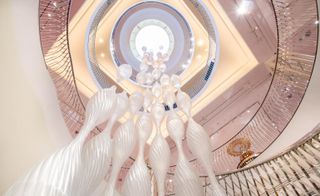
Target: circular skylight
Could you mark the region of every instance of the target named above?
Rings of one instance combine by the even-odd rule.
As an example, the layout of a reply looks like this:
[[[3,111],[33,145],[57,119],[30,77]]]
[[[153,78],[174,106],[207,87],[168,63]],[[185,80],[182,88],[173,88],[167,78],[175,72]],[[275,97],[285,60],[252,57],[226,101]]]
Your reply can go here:
[[[170,28],[163,22],[159,20],[153,19],[147,19],[137,24],[134,28],[130,36],[130,48],[133,54],[138,60],[142,59],[145,49],[153,52],[155,56],[158,51],[169,54],[170,56],[174,48],[174,36]]]

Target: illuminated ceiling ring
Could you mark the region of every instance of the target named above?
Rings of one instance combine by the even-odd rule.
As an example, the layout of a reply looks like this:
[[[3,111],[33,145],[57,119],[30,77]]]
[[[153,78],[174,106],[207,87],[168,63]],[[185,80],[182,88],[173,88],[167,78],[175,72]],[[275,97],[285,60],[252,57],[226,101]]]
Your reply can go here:
[[[110,40],[111,55],[114,63],[117,67],[123,64],[130,64],[133,69],[133,73],[130,79],[133,83],[138,85],[136,81],[136,76],[139,71],[142,58],[144,52],[142,47],[153,52],[155,59],[158,52],[165,53],[169,56],[167,63],[166,61],[167,69],[166,73],[180,75],[189,67],[193,58],[195,44],[194,43],[194,35],[188,22],[180,12],[172,6],[166,3],[155,1],[144,1],[133,5],[125,10],[118,19],[113,28]]]
[[[209,46],[208,55],[209,57],[205,65],[189,82],[185,84],[182,88],[188,94],[195,100],[206,88],[210,82],[216,66],[219,62],[220,52],[219,46],[220,42],[219,38],[219,34],[213,17],[203,1],[201,0],[190,0],[191,4],[202,18],[203,26],[206,30],[208,34],[209,38]],[[108,1],[103,1],[99,4],[97,8],[93,14],[89,22],[86,34],[85,46],[85,50],[86,60],[88,67],[93,79],[96,83],[98,88],[106,88],[116,84],[104,72],[100,67],[96,57],[95,45],[96,43],[96,34],[99,23],[109,10],[112,6],[112,4],[117,0],[110,0]],[[158,2],[156,1],[146,1],[143,3],[152,2]]]

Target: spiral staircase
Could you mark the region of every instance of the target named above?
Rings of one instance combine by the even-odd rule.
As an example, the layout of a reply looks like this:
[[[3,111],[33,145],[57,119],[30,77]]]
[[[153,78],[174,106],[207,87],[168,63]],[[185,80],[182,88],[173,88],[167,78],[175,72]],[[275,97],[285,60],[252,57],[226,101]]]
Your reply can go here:
[[[212,152],[215,158],[226,162],[226,168],[232,168],[235,170],[219,172],[218,177],[220,183],[228,195],[320,195],[320,127],[316,127],[307,135],[283,152],[277,152],[273,157],[261,162],[255,161],[241,169],[234,168],[239,159],[228,157],[227,150],[228,146],[234,141],[241,138],[250,138],[255,151],[262,153],[281,135],[295,114],[309,85],[316,59],[318,43],[318,25],[313,23],[318,20],[317,0],[273,0],[269,2],[275,12],[277,41],[275,62],[271,82],[266,95],[258,110],[240,131],[228,141]],[[74,14],[74,10],[77,5],[72,6],[73,0],[39,0],[39,27],[42,49],[47,69],[55,85],[60,106],[65,122],[72,135],[76,135],[83,123],[87,98],[79,92],[77,85],[69,42],[69,23]],[[201,176],[202,182],[206,195],[212,195],[212,190],[207,176]],[[134,160],[133,157],[123,168],[123,174],[128,169]],[[175,195],[169,184],[167,195]],[[100,127],[92,131],[93,135],[100,132]],[[197,166],[197,160],[191,158],[190,162]],[[290,93],[285,89],[291,88]],[[302,8],[303,12],[296,10]],[[310,29],[307,33],[304,29]],[[169,172],[168,177],[173,174]],[[215,166],[220,164],[215,162]],[[170,168],[174,170],[174,165]]]

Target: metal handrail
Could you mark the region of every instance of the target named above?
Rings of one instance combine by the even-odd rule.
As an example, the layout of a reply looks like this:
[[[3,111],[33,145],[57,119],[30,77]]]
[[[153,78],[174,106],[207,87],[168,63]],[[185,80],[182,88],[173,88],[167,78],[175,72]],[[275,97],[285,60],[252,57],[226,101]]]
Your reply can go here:
[[[320,194],[320,126],[317,126],[312,132],[308,134],[302,139],[283,152],[259,164],[238,170],[232,171],[218,176],[219,182],[225,188],[227,195],[247,195],[256,192],[260,195],[309,195]],[[293,186],[298,186],[299,191]],[[241,181],[244,182],[241,187]],[[210,186],[210,184],[206,184],[206,186]]]
[[[69,25],[71,4],[72,0],[39,0],[39,28],[41,45],[46,67],[51,77],[56,88],[57,96],[62,113],[66,124],[72,136],[77,135],[84,121],[85,115],[85,105],[84,100],[78,89],[72,62],[72,57],[70,52],[69,37]],[[94,132],[100,132],[99,128],[95,128]]]
[[[221,180],[221,177],[225,176],[238,172],[242,172],[246,170],[251,169],[267,162],[269,162],[281,156],[283,156],[290,153],[290,151],[294,150],[302,146],[306,143],[310,142],[312,139],[320,136],[320,124],[317,125],[312,131],[308,133],[299,140],[293,144],[286,148],[281,152],[280,152],[265,160],[260,163],[255,164],[250,166],[239,169],[236,169],[225,173],[221,175],[218,175]]]

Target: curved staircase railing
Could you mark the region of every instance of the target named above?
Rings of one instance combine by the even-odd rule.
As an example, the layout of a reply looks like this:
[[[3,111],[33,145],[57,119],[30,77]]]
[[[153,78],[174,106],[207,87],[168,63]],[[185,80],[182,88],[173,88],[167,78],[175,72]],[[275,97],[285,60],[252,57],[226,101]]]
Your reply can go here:
[[[286,195],[290,196],[295,195],[320,195],[320,123],[311,133],[302,139],[287,150],[260,164],[247,168],[226,173],[218,176],[220,184],[224,187],[228,195]],[[206,188],[208,195],[210,195],[210,185]]]
[[[81,127],[84,121],[85,107],[83,100],[78,90],[73,68],[72,58],[70,52],[68,33],[70,11],[72,0],[39,0],[39,27],[42,50],[46,66],[56,88],[57,96],[59,103],[66,125],[73,137],[77,134]],[[97,127],[94,131],[99,131]]]

